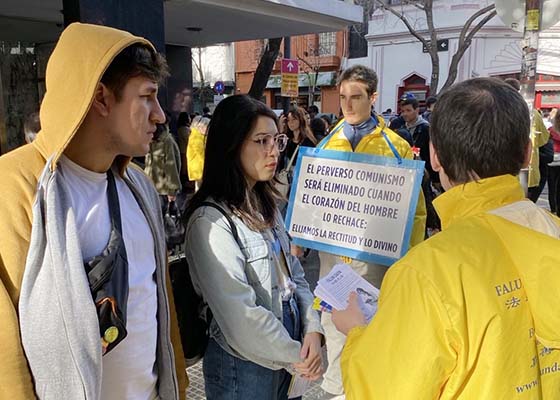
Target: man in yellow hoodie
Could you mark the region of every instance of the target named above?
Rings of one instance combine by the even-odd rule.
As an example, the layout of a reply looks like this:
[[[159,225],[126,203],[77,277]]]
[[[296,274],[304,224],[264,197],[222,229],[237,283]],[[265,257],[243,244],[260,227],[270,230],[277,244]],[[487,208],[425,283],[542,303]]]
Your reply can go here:
[[[387,127],[383,118],[376,115],[372,116],[372,109],[377,97],[377,74],[372,69],[359,65],[355,65],[342,72],[339,81],[340,100],[344,119],[337,124],[330,134],[316,147],[331,150],[360,153],[389,157],[412,159],[413,155],[410,145],[397,134]],[[346,338],[338,332],[332,323],[330,314],[323,313],[321,321],[325,331],[327,346],[328,367],[321,386],[325,392],[331,395],[333,399],[343,399],[343,389],[340,368],[340,356]],[[387,270],[387,266],[373,263],[368,263],[333,254],[320,252],[320,275],[324,276],[329,273],[334,265],[341,262],[345,262],[351,265],[353,269],[379,289],[384,275]],[[410,242],[413,247],[424,239],[426,217],[426,207],[423,195],[419,196]]]
[[[442,220],[442,232],[414,248],[389,270],[382,285],[378,311],[369,325],[365,327],[356,295],[351,295],[348,310],[333,313],[333,320],[338,329],[348,336],[342,358],[342,369],[347,397],[352,400],[385,399],[558,399],[560,392],[560,323],[558,283],[560,279],[560,220],[525,198],[517,176],[522,167],[528,164],[531,153],[529,110],[520,94],[504,82],[490,78],[477,78],[457,84],[441,95],[432,115],[431,146],[431,162],[447,191],[433,202]]]
[[[165,120],[157,98],[158,85],[167,75],[167,64],[147,40],[116,29],[77,23],[65,29],[48,63],[46,75],[46,93],[40,110],[41,130],[35,141],[0,158],[0,219],[3,233],[0,242],[0,355],[0,399],[62,399],[183,399],[186,378],[175,316],[167,288],[166,253],[158,196],[148,178],[128,161],[131,157],[145,155],[157,124]],[[104,291],[117,294],[103,302],[94,303],[94,297]],[[110,275],[96,276],[99,266]]]

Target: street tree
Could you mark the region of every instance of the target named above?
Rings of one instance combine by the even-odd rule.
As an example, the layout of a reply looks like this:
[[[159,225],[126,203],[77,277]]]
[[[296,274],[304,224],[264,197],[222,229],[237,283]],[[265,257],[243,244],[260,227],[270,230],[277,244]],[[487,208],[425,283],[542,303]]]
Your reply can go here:
[[[435,26],[434,21],[433,8],[434,0],[403,0],[397,5],[389,5],[386,0],[358,0],[358,4],[367,3],[368,8],[373,2],[378,7],[396,16],[406,27],[412,36],[422,43],[427,50],[431,60],[432,68],[430,90],[432,95],[437,94],[438,90],[440,70],[440,62],[437,45],[438,37],[438,30]],[[462,28],[459,36],[457,49],[451,59],[447,79],[441,89],[443,91],[454,83],[457,77],[458,65],[466,51],[471,44],[474,37],[486,23],[487,23],[497,14],[494,3],[478,10],[469,17]],[[422,11],[425,15],[426,29],[421,29],[415,28],[415,25],[410,19],[406,12],[409,5]]]
[[[248,95],[259,100],[262,98],[263,94],[277,58],[279,54],[280,46],[282,42],[282,38],[274,38],[263,41],[264,43],[257,68],[253,77],[253,80]]]
[[[194,88],[193,93],[195,98],[199,99],[201,109],[206,103],[206,102],[211,100],[214,92],[210,86],[210,82],[206,82],[206,75],[204,67],[203,58],[203,54],[204,48],[197,47],[199,48],[193,48],[191,52],[192,65],[193,65],[200,84],[198,88]]]

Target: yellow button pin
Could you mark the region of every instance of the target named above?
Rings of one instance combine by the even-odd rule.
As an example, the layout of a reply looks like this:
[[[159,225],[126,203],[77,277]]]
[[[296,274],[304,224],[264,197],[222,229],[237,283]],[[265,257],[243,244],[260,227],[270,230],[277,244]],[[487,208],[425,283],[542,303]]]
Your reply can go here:
[[[118,338],[119,334],[118,328],[114,326],[111,326],[105,330],[103,338],[108,344],[112,343]]]

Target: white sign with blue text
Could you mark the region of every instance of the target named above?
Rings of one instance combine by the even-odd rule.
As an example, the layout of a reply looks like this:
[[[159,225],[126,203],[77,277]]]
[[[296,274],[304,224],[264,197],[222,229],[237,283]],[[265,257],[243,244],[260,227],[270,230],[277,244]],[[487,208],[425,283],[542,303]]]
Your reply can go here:
[[[299,151],[286,218],[286,226],[295,244],[306,247],[368,262],[390,265],[402,257],[408,249],[425,163],[420,161],[377,156],[359,153],[326,150],[302,147]]]

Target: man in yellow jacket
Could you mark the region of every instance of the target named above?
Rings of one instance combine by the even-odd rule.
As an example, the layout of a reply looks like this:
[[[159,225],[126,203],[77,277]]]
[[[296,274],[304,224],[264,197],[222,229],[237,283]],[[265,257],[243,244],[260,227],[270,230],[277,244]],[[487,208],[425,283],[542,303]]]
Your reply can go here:
[[[116,29],[93,25],[75,23],[64,30],[49,60],[46,73],[46,93],[40,109],[41,130],[34,142],[0,157],[0,224],[3,230],[0,245],[0,398],[13,400],[46,399],[183,399],[186,378],[175,316],[167,286],[166,251],[158,196],[147,176],[129,162],[131,157],[145,155],[157,124],[165,120],[157,99],[158,85],[167,75],[167,64],[147,40]],[[116,294],[97,302],[97,294]]]
[[[344,119],[337,124],[330,135],[325,138],[317,147],[330,150],[361,153],[391,157],[413,159],[413,153],[408,143],[385,125],[383,118],[376,116],[372,116],[372,109],[377,97],[377,74],[369,68],[358,65],[343,71],[339,79],[340,101]],[[325,392],[343,398],[343,389],[340,368],[340,356],[345,340],[345,336],[339,333],[332,323],[329,313],[323,313],[322,322],[325,332],[327,348],[328,367],[323,380],[322,387]],[[329,273],[334,265],[341,262],[345,262],[351,265],[353,269],[379,289],[387,267],[383,265],[368,263],[333,254],[322,252],[320,256],[320,275],[324,276]],[[421,193],[417,206],[410,243],[413,247],[424,239],[426,217],[426,208],[424,198]]]
[[[369,325],[365,327],[356,295],[351,295],[348,310],[333,313],[333,319],[339,330],[348,336],[342,359],[344,383],[348,400],[381,399],[558,399],[560,392],[560,292],[557,285],[560,280],[560,220],[526,199],[517,177],[521,168],[528,164],[531,153],[529,110],[520,94],[502,81],[489,78],[477,78],[457,84],[442,94],[432,115],[431,148],[432,165],[439,174],[446,193],[437,198],[434,203],[442,221],[442,232],[413,249],[389,270],[382,285],[378,311]]]

